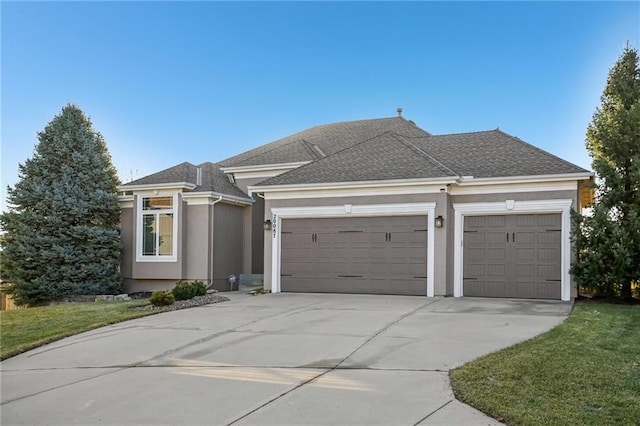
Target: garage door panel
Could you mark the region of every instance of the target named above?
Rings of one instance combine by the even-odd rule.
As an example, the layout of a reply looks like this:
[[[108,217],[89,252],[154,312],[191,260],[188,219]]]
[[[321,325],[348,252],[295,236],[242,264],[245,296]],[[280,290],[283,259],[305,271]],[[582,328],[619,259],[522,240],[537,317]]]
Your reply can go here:
[[[538,226],[542,227],[561,228],[562,224],[562,219],[560,214],[547,214],[545,215],[536,215],[537,221]]]
[[[502,228],[505,226],[506,220],[506,216],[502,215],[496,215],[492,216],[487,216],[486,219],[486,227],[491,228]]]
[[[516,265],[516,277],[514,278],[529,277],[536,277],[538,274],[538,268],[536,265],[532,264],[526,265],[528,264],[518,264],[520,265]]]
[[[539,261],[555,261],[555,260],[560,258],[561,252],[562,251],[558,248],[541,248],[537,250],[537,257]],[[558,267],[560,266],[558,263]]]
[[[478,234],[483,236],[483,244],[489,246],[499,246],[503,245],[506,240],[506,232],[487,232],[483,234]]]
[[[485,259],[489,261],[504,260],[506,259],[506,256],[507,252],[505,248],[490,248],[486,250],[486,255]]]
[[[505,277],[506,275],[506,266],[503,262],[499,264],[488,264],[486,267],[486,271],[482,271],[485,272],[486,276],[491,277]],[[478,274],[478,276],[481,276],[485,274],[483,274]]]
[[[470,216],[465,218],[465,230],[469,230],[482,229],[486,227],[486,224],[487,216]]]
[[[512,236],[516,245],[519,246],[524,246],[535,245],[537,241],[537,232],[525,232],[519,231],[517,232],[512,232]]]
[[[518,248],[515,252],[516,257],[515,255],[516,260],[521,261],[533,261],[537,260],[536,253],[536,249],[534,248]]]
[[[538,244],[543,245],[559,245],[561,241],[561,230],[547,230],[546,232],[537,234],[537,239]]]
[[[517,228],[523,228],[534,227],[534,228],[538,226],[538,215],[532,214],[523,214],[519,215],[513,216],[515,224]]]
[[[465,244],[469,246],[469,247],[473,247],[484,246],[485,242],[485,233],[480,233],[476,231],[472,231],[474,232],[465,232],[464,239],[465,237]]]
[[[469,262],[465,262],[465,265],[469,264],[473,264],[474,263],[472,262],[485,260],[486,256],[486,253],[484,249],[480,248],[467,248],[465,251],[465,260],[469,260]]]
[[[470,296],[540,298],[560,299],[561,257],[561,214],[516,214],[508,215],[464,217],[463,272],[463,294]]]
[[[290,236],[282,239],[282,273],[281,286],[283,291],[371,293],[380,294],[426,294],[427,228],[426,216],[401,217],[301,219],[284,219],[282,227],[283,231],[292,232],[297,238]],[[302,268],[294,266],[300,261],[307,264]],[[308,250],[301,255],[301,248]],[[311,237],[315,231],[317,236]]]
[[[559,275],[561,271],[559,265],[555,264],[549,265],[538,265],[537,270],[537,276],[541,278],[556,280]]]
[[[551,299],[558,299],[562,296],[557,282],[531,281],[529,282],[521,282],[516,284],[514,294],[509,297],[528,298]]]

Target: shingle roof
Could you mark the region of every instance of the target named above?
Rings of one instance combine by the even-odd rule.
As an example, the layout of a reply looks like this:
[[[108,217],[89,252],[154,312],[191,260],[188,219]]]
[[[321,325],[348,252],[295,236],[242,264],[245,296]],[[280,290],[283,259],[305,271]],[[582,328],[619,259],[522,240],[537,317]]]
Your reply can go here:
[[[336,123],[316,126],[227,159],[219,163],[204,163],[198,166],[186,162],[122,186],[186,182],[196,183],[196,168],[201,167],[203,171],[202,182],[194,191],[211,191],[246,198],[250,197],[229,181],[220,168],[309,161],[306,165],[258,183],[257,186],[410,179],[424,179],[466,176],[481,178],[587,173],[588,171],[499,130],[442,135],[432,135],[402,117],[387,118]]]
[[[472,176],[476,178],[547,175],[575,173],[583,173],[588,171],[499,130],[486,131],[443,135],[436,135],[426,138],[419,138],[411,139],[412,142],[449,167],[460,176]]]
[[[251,199],[248,195],[241,190],[235,185],[229,181],[228,177],[222,172],[217,164],[210,162],[206,162],[199,165],[194,165],[188,162],[183,163],[122,185],[126,191],[127,186],[177,183],[186,182],[196,185],[197,181],[197,169],[202,168],[202,178],[201,185],[195,187],[192,192],[213,192],[247,199]]]
[[[456,175],[422,152],[400,136],[392,132],[385,132],[379,135],[324,158],[261,182],[257,185],[273,185],[305,183],[350,182],[360,181],[447,177]]]
[[[589,172],[584,169],[498,130],[489,131],[444,135],[414,137],[388,132],[337,152],[330,156],[258,183],[257,186],[302,184],[423,178],[427,179],[460,176],[472,176],[476,178],[546,175]]]
[[[316,126],[283,138],[219,162],[220,167],[236,167],[256,165],[310,161],[314,161],[337,152],[388,131],[392,131],[400,135],[411,137],[429,136],[429,133],[421,129],[411,122],[401,117],[392,117],[388,118],[373,119],[334,123]]]

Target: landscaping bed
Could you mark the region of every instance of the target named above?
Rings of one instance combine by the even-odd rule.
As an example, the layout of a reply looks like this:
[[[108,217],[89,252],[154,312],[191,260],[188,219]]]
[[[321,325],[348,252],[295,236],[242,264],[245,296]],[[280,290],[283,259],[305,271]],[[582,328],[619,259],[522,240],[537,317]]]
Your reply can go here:
[[[565,322],[545,334],[468,363],[450,372],[451,384],[458,399],[507,424],[522,425],[574,424],[587,425],[638,425],[640,419],[640,306],[579,302]]]

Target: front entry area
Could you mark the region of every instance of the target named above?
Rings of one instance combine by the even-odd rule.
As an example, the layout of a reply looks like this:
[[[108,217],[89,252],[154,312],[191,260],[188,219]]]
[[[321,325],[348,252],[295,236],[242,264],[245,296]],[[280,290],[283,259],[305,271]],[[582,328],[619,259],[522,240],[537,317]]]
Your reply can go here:
[[[416,216],[283,219],[281,227],[281,264],[280,275],[282,292],[299,292],[362,293],[374,294],[427,295],[427,215]]]
[[[463,295],[468,296],[555,299],[561,299],[561,244],[562,218],[561,214],[511,214],[502,215],[466,216],[464,220],[464,236]]]

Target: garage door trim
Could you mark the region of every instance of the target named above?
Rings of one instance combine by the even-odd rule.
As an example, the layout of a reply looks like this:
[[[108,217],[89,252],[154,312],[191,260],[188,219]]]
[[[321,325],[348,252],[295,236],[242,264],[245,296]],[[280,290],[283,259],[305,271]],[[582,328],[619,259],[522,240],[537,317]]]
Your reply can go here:
[[[452,203],[455,212],[454,249],[454,297],[463,297],[463,233],[465,216],[496,214],[523,214],[562,213],[561,246],[561,300],[569,301],[571,296],[569,271],[570,263],[570,209],[573,203],[571,199],[558,199],[554,200],[519,201],[509,200],[502,202],[472,203]]]
[[[348,204],[329,206],[285,207],[271,209],[272,219],[271,287],[272,294],[281,291],[280,273],[281,269],[281,227],[283,219],[304,218],[356,217],[389,216],[407,216],[424,215],[428,216],[427,225],[428,234],[427,239],[427,297],[434,297],[435,235],[435,225],[434,221],[436,202],[427,202],[423,203],[383,204],[352,205]]]

